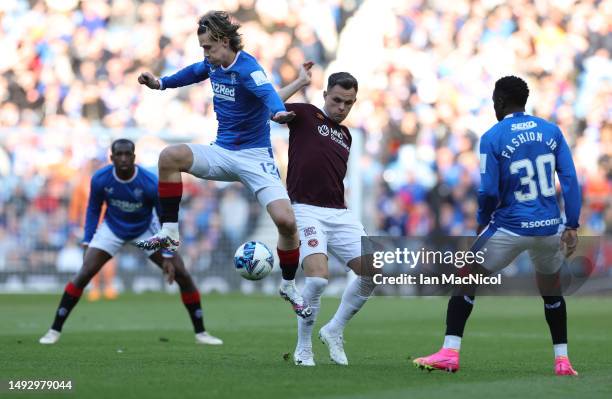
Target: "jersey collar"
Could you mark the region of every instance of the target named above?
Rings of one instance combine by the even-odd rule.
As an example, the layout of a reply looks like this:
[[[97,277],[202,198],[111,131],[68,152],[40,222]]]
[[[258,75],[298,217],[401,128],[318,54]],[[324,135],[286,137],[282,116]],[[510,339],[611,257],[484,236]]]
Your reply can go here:
[[[116,180],[120,183],[129,183],[131,182],[137,177],[139,169],[137,165],[135,165],[135,171],[133,175],[130,179],[124,180],[120,179],[117,175],[116,172],[116,170],[113,166],[113,175]]]
[[[515,112],[517,113],[512,113],[505,116],[504,119],[512,118],[515,117],[524,116],[527,114],[524,112]]]
[[[220,66],[222,70],[226,71],[232,68],[236,63],[241,53],[241,51],[238,51],[232,63],[227,67]]]

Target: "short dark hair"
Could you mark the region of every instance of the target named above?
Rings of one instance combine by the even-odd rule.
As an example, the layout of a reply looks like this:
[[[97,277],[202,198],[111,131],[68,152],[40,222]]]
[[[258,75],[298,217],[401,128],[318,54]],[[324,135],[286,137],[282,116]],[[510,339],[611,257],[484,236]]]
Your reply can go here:
[[[114,140],[111,145],[111,153],[115,153],[115,149],[117,145],[127,144],[132,146],[132,152],[135,152],[135,143],[129,139],[121,138],[120,139]]]
[[[210,11],[198,19],[198,27],[197,34],[201,35],[209,31],[212,40],[219,41],[226,37],[229,39],[229,43],[232,50],[236,52],[240,51],[243,47],[241,35],[237,32],[241,25],[233,22],[228,12],[221,11]]]
[[[496,81],[494,91],[494,95],[500,96],[513,105],[523,106],[524,107],[527,101],[529,94],[529,89],[527,83],[522,79],[516,76],[505,76]]]
[[[356,78],[347,72],[338,72],[330,75],[328,79],[327,90],[329,90],[335,86],[339,85],[343,88],[349,90],[353,87],[357,93],[358,89],[358,83]]]

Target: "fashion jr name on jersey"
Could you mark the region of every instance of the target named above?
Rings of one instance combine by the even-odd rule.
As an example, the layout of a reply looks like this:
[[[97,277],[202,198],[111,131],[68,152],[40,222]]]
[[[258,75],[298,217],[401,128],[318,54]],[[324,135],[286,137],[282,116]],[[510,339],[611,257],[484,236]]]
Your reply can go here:
[[[327,125],[319,125],[318,128],[318,132],[323,136],[328,136],[331,134],[330,138],[337,143],[347,150],[350,150],[349,146],[343,141],[343,133],[333,128],[331,128]]]
[[[117,207],[123,211],[126,212],[133,212],[137,211],[142,208],[143,204],[142,202],[131,202],[122,200],[114,199],[110,199],[109,202],[111,206],[113,206]]]
[[[212,88],[215,96],[229,101],[235,101],[235,87],[229,87],[223,84],[214,82],[211,82]]]
[[[530,131],[519,134],[511,140],[512,145],[506,144],[504,151],[503,149],[500,155],[510,160],[512,154],[521,146],[519,145],[529,142],[537,141],[538,142],[543,142],[543,133]],[[553,152],[557,146],[557,141],[551,138],[546,143],[547,147],[548,146]],[[512,130],[517,130],[513,128]]]
[[[547,219],[534,221],[525,222],[521,222],[521,228],[535,228],[551,226],[559,225],[561,223],[561,219],[559,218],[555,218],[551,219]]]

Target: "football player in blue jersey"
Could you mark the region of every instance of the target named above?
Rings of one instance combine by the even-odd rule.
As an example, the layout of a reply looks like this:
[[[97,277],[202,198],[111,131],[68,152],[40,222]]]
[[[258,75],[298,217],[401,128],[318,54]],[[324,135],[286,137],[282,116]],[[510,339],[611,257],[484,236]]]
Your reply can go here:
[[[280,123],[288,123],[296,114],[288,111],[256,59],[243,50],[241,36],[238,32],[240,25],[233,22],[228,13],[221,11],[210,11],[199,19],[197,32],[199,44],[203,51],[204,60],[193,64],[172,75],[159,79],[147,72],[141,74],[138,79],[139,83],[156,90],[181,87],[210,80],[214,95],[213,102],[218,122],[217,138],[211,145],[189,144],[172,145],[163,150],[159,159],[159,192],[161,204],[161,229],[156,235],[138,243],[142,248],[153,249],[165,248],[174,251],[179,244],[178,212],[182,194],[181,172],[189,173],[202,179],[224,181],[240,181],[246,185],[269,214],[277,227],[279,235],[277,252],[279,257],[282,276],[280,295],[289,302],[298,316],[307,317],[311,312],[296,287],[294,280],[299,261],[299,240],[295,218],[287,192],[281,181],[273,156],[270,140],[270,120]]]
[[[570,256],[576,249],[578,223],[581,206],[581,192],[570,150],[561,130],[552,123],[524,112],[529,92],[526,82],[515,76],[506,76],[496,82],[493,94],[494,109],[498,122],[482,136],[480,144],[481,170],[481,185],[478,193],[479,207],[477,217],[479,225],[479,236],[471,250],[485,250],[484,262],[474,268],[481,274],[496,273],[509,264],[523,251],[527,251],[535,268],[538,283],[544,302],[544,312],[551,334],[555,359],[554,371],[556,375],[577,375],[568,358],[567,347],[567,318],[565,302],[558,284],[559,272],[565,258]],[[457,295],[458,291],[449,299],[446,322],[446,333],[442,349],[430,356],[415,359],[414,364],[421,368],[454,371],[459,370],[459,352],[465,325],[474,305],[474,288],[465,295]],[[565,222],[562,218],[556,195],[555,174],[559,177],[564,202]]]
[[[87,211],[83,245],[85,249],[82,268],[66,286],[50,330],[38,341],[42,344],[54,344],[59,340],[63,325],[71,311],[79,300],[84,288],[105,263],[115,255],[123,245],[148,237],[159,230],[159,222],[153,210],[159,211],[158,187],[157,177],[135,163],[135,145],[131,140],[120,139],[113,142],[111,146],[111,164],[97,171],[91,179],[91,188]],[[149,258],[167,274],[169,283],[175,279],[180,288],[182,300],[190,316],[195,332],[196,343],[216,345],[220,345],[223,341],[205,332],[199,292],[187,270],[180,255],[166,250],[145,250]],[[107,206],[102,223],[98,226],[103,203]]]

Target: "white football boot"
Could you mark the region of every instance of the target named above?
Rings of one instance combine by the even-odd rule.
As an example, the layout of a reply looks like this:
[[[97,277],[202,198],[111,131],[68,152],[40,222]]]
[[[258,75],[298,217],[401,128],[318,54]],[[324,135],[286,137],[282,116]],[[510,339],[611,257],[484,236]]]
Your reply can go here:
[[[330,330],[326,324],[320,329],[319,334],[319,339],[327,346],[329,350],[330,358],[333,362],[339,365],[348,366],[348,361],[343,346],[343,337],[342,333],[337,333]]]
[[[296,348],[294,355],[294,364],[297,366],[304,366],[308,367],[311,366],[315,366],[314,357],[313,352],[311,347],[306,347],[302,348]]]
[[[180,243],[179,238],[178,223],[164,223],[160,231],[148,239],[136,241],[135,244],[137,247],[145,250],[156,251],[160,249],[165,249],[171,252],[176,252]],[[168,224],[174,225],[177,228],[169,227]]]
[[[39,339],[39,343],[42,344],[48,345],[57,343],[60,338],[61,332],[51,329],[49,329],[45,335]]]
[[[304,300],[302,296],[298,291],[294,280],[289,281],[287,280],[282,280],[279,290],[279,295],[291,304],[294,311],[299,317],[304,318],[309,317],[312,313],[310,306],[306,305]]]
[[[205,331],[200,333],[195,334],[195,340],[197,344],[216,345],[222,345],[223,341],[220,339],[216,337],[209,334],[209,333]]]

